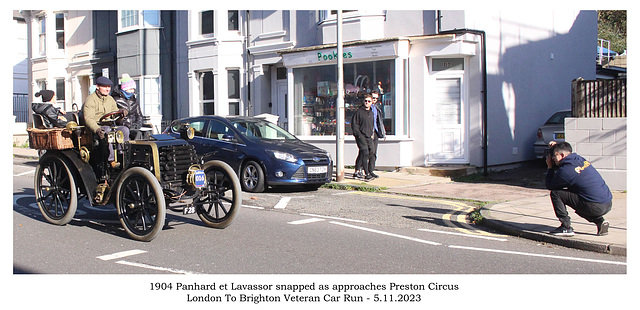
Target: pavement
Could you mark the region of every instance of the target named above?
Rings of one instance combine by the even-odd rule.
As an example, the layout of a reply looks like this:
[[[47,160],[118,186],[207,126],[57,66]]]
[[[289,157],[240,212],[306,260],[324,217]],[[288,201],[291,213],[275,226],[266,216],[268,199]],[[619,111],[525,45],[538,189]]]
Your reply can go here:
[[[482,205],[480,212],[483,218],[480,224],[504,233],[541,242],[590,251],[627,256],[627,192],[613,192],[614,197],[612,210],[605,217],[610,223],[609,234],[605,236],[596,236],[597,229],[595,225],[586,221],[570,210],[569,212],[576,235],[572,237],[557,237],[547,233],[558,227],[560,223],[553,212],[548,190],[533,186],[512,185],[500,183],[482,182],[457,182],[446,176],[433,176],[430,169],[422,167],[411,167],[390,171],[376,171],[380,178],[367,182],[352,179],[353,169],[345,169],[344,181],[331,183],[338,186],[349,187],[372,187],[383,192],[406,195],[453,199],[465,202],[472,206],[476,204]],[[13,147],[13,155],[19,157],[38,158],[37,151],[32,149]],[[544,176],[534,176],[539,178]]]

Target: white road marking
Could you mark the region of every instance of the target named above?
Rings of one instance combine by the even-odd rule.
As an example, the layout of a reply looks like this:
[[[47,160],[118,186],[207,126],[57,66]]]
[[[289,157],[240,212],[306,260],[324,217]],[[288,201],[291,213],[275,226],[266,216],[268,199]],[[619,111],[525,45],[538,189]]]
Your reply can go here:
[[[163,267],[156,266],[140,263],[124,261],[117,261],[116,263],[118,264],[148,269],[160,271],[164,271],[179,274],[198,274],[198,273],[176,269]]]
[[[14,177],[26,175],[30,174],[34,174],[35,172],[35,170],[30,170],[32,171],[28,171],[12,175],[14,176]]]
[[[468,233],[458,233],[442,231],[437,230],[423,229],[419,229],[417,230],[422,231],[436,233],[447,234],[461,236],[468,237],[485,239],[489,240],[502,241],[500,242],[508,241],[508,239],[498,238],[486,236],[470,234]]]
[[[282,209],[286,208],[287,204],[288,204],[292,197],[282,197],[278,203],[274,206],[274,209]]]
[[[447,247],[453,248],[480,251],[497,253],[518,255],[538,257],[549,258],[578,261],[598,263],[606,264],[623,265],[627,266],[627,263],[623,262],[610,261],[602,260],[588,259],[582,258],[570,257],[551,255],[530,253],[511,251],[492,249],[470,247],[451,245]]]
[[[264,207],[255,206],[245,205],[240,205],[245,208],[260,209],[264,209]]]
[[[300,213],[300,215],[316,217],[330,219],[345,221],[361,223],[367,223],[366,221],[351,219],[342,218],[336,217],[319,215],[315,214],[304,213]]]
[[[389,236],[418,242],[433,245],[441,245],[440,243],[429,241],[411,237],[400,235],[382,231],[357,226],[349,224],[337,222],[332,222],[329,223],[340,225],[347,227],[358,229],[371,232]]]
[[[324,219],[316,218],[311,218],[307,219],[299,220],[296,221],[288,222],[288,224],[297,225],[305,224],[310,223],[322,221],[324,221]]]
[[[146,251],[135,249],[137,250],[132,250],[119,252],[107,255],[99,256],[95,258],[97,258],[106,261],[125,257],[139,254],[146,253]]]

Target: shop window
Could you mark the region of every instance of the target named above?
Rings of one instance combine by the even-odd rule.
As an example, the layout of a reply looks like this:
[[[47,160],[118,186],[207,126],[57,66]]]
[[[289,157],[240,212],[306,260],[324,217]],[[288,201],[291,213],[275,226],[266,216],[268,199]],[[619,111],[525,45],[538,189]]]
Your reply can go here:
[[[335,66],[316,66],[318,67],[299,68],[293,69],[294,81],[294,100],[295,134],[304,136],[309,135],[336,135],[336,117],[337,79]],[[344,65],[345,103],[345,130],[347,134],[351,134],[351,118],[356,110],[361,106],[365,95],[375,91],[379,93],[379,107],[382,112],[383,121],[387,134],[394,135],[395,123],[395,67],[393,59],[373,62],[352,63]]]

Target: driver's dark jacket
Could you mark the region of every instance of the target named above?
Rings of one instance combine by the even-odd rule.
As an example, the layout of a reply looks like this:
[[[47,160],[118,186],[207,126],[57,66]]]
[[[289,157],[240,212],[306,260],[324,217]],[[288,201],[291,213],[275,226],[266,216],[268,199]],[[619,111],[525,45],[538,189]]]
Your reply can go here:
[[[115,101],[110,95],[104,96],[100,94],[97,89],[95,92],[88,96],[83,105],[82,108],[83,117],[86,125],[91,131],[95,133],[100,127],[98,124],[99,119],[105,114],[119,110]]]
[[[143,117],[140,105],[134,93],[128,100],[123,94],[120,87],[118,87],[113,91],[112,95],[119,109],[125,109],[129,112],[122,122],[122,126],[123,125],[131,129],[141,129],[143,122]]]

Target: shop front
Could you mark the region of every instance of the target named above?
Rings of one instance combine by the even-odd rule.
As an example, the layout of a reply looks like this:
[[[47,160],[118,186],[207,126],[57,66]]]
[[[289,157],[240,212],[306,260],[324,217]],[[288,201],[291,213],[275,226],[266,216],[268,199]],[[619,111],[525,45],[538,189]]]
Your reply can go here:
[[[411,139],[407,138],[407,119],[405,67],[408,55],[409,40],[389,39],[345,44],[342,55],[338,55],[336,46],[321,46],[282,51],[283,62],[288,71],[290,102],[288,119],[292,121],[289,130],[303,140],[323,148],[332,153],[335,159],[336,132],[337,128],[336,107],[338,93],[337,80],[337,57],[342,56],[344,61],[345,121],[345,162],[349,165],[353,164],[357,155],[357,150],[351,129],[351,117],[362,103],[365,95],[375,92],[379,93],[379,104],[388,138],[379,144],[377,165],[393,167],[410,165]],[[399,156],[398,150],[405,150],[407,157]]]

